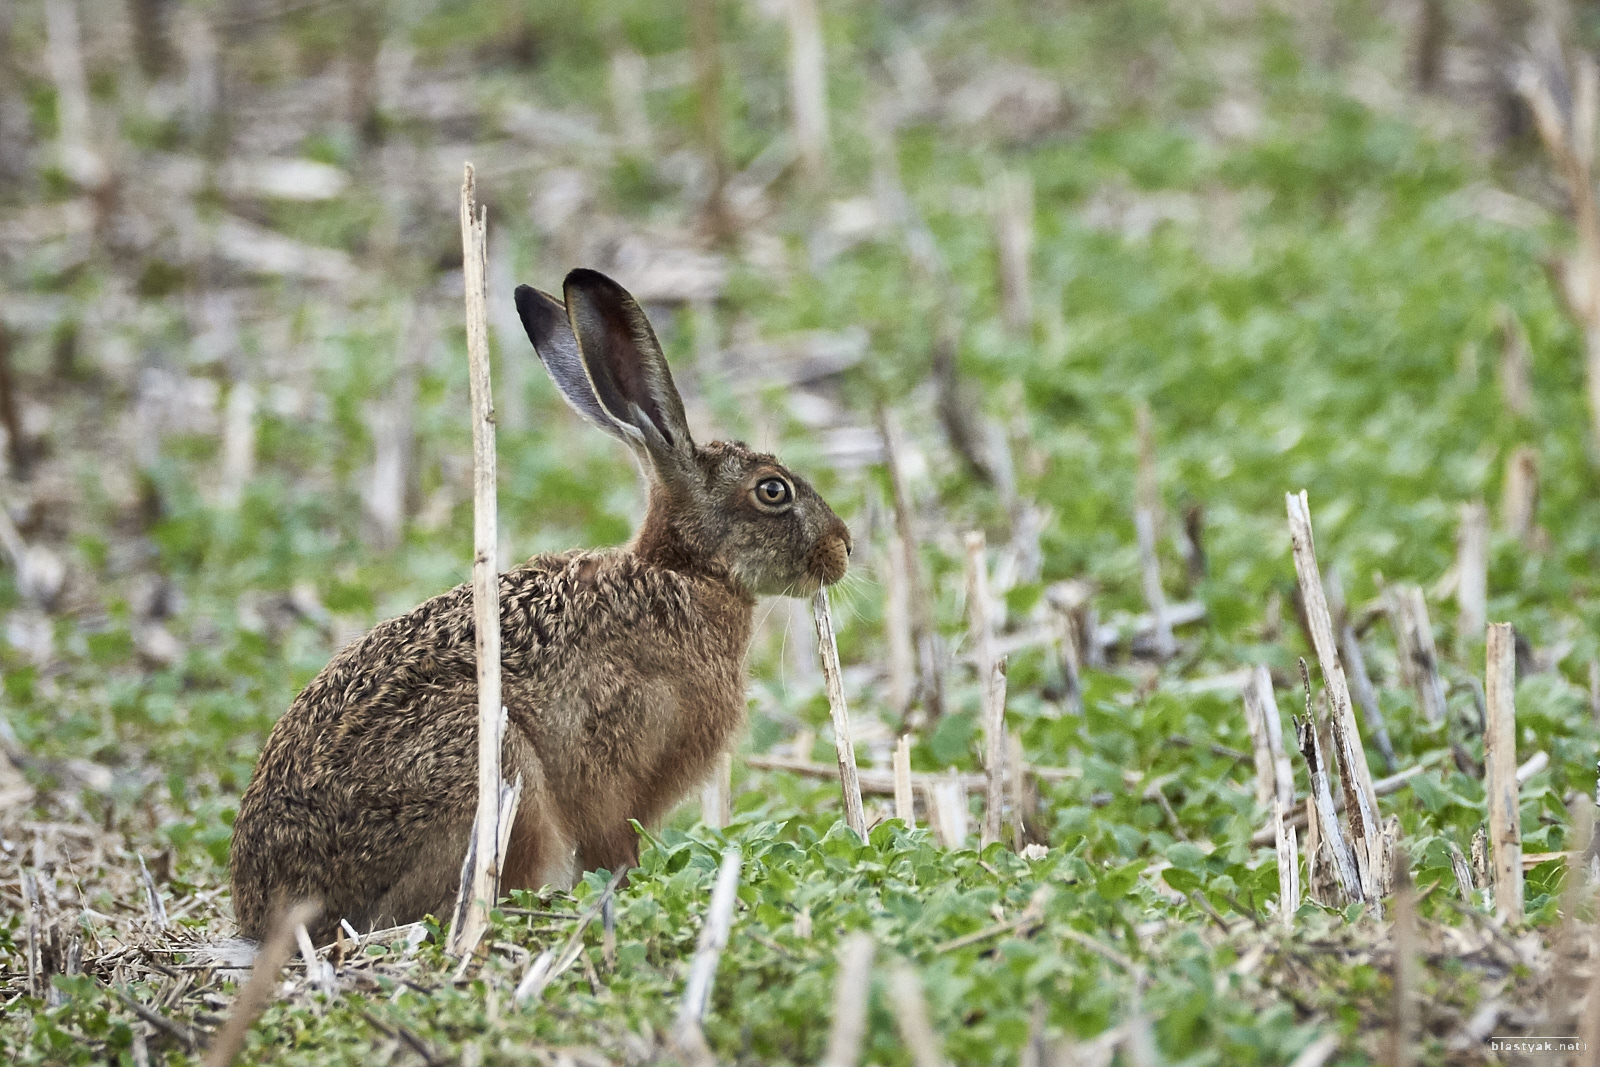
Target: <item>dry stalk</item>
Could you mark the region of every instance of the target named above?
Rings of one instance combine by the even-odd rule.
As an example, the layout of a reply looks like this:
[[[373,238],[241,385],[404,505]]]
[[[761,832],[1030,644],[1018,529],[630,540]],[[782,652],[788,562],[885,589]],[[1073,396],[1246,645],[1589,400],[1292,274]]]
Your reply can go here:
[[[1269,805],[1273,813],[1271,828],[1276,851],[1280,886],[1280,916],[1286,926],[1291,925],[1301,901],[1297,833],[1292,821],[1296,810],[1292,767],[1283,745],[1280,714],[1273,692],[1270,671],[1259,664],[1251,672],[1242,690],[1247,717],[1250,721],[1253,739],[1259,734],[1256,750],[1257,789],[1258,802]]]
[[[648,151],[652,140],[645,94],[645,85],[649,67],[644,57],[630,49],[622,48],[612,53],[609,66],[609,88],[614,121],[620,142],[629,151],[641,154]]]
[[[1272,691],[1272,672],[1257,664],[1245,685],[1245,702],[1257,708],[1255,714],[1261,721],[1261,732],[1267,742],[1267,756],[1272,766],[1272,841],[1278,853],[1278,910],[1285,926],[1292,926],[1301,901],[1301,881],[1299,877],[1299,842],[1294,827],[1294,768],[1290,764],[1290,756],[1283,748],[1283,721],[1278,714],[1278,702]]]
[[[885,596],[884,621],[886,652],[887,696],[891,712],[904,719],[915,697],[916,681],[916,649],[911,618],[910,586],[911,582],[904,540],[891,531],[886,539],[883,552]]]
[[[1562,107],[1545,71],[1534,61],[1525,62],[1518,71],[1516,87],[1527,102],[1546,150],[1565,182],[1573,205],[1578,248],[1565,265],[1563,290],[1570,312],[1585,332],[1587,388],[1595,437],[1600,442],[1600,208],[1596,201],[1592,175],[1595,118],[1600,87],[1594,60],[1586,51],[1578,53],[1570,113]]]
[[[789,34],[790,86],[792,116],[795,138],[803,170],[810,181],[819,185],[826,175],[829,119],[826,94],[826,73],[825,48],[817,0],[787,0],[786,9]]]
[[[1005,736],[1007,753],[1006,763],[1007,771],[1006,777],[1009,790],[1009,803],[1012,816],[1012,849],[1020,854],[1027,845],[1027,830],[1026,813],[1032,810],[1029,801],[1029,785],[1025,772],[1025,754],[1020,738],[1016,733],[1008,731]]]
[[[224,414],[218,502],[224,509],[236,508],[242,500],[245,487],[255,472],[257,439],[256,424],[257,397],[254,387],[247,381],[238,381],[230,388]]]
[[[212,1042],[203,1061],[204,1067],[227,1067],[237,1057],[254,1022],[272,1001],[279,974],[295,950],[296,930],[315,920],[321,907],[313,902],[302,902],[292,907],[282,916],[261,948],[249,978],[236,997],[227,1021]]]
[[[145,863],[141,853],[138,857],[142,884],[145,890],[147,907],[152,925],[155,929],[162,930],[168,927],[169,921],[166,909],[154,880]]]
[[[1534,414],[1534,395],[1531,376],[1531,347],[1525,327],[1516,312],[1508,306],[1503,306],[1498,310],[1502,340],[1501,358],[1498,369],[1499,381],[1503,400],[1508,410],[1518,417],[1529,418]]]
[[[1554,973],[1551,984],[1553,1002],[1549,1018],[1558,1026],[1564,1025],[1572,1013],[1571,995],[1576,985],[1574,962],[1579,953],[1581,921],[1579,916],[1587,891],[1586,881],[1595,822],[1595,806],[1587,796],[1579,794],[1569,805],[1570,835],[1561,910],[1562,923],[1554,945]]]
[[[1393,775],[1377,780],[1374,784],[1374,793],[1380,797],[1394,794],[1409,785],[1412,779],[1427,768],[1429,762],[1425,761],[1407,768]],[[1258,846],[1271,844],[1274,839],[1272,826],[1270,824],[1258,830],[1252,837],[1252,844]],[[1291,816],[1291,823],[1297,828],[1305,828],[1304,812],[1297,812]],[[1343,795],[1334,797],[1335,811],[1341,813],[1344,809]]]
[[[945,776],[931,776],[925,780],[925,792],[930,824],[943,847],[954,849],[963,847],[969,830],[968,821],[967,791],[959,771],[953,769]]]
[[[514,1002],[520,1006],[531,1000],[537,1000],[546,988],[570,968],[582,951],[585,932],[597,915],[610,915],[616,891],[629,870],[624,866],[613,874],[598,898],[588,905],[578,917],[573,928],[559,953],[549,948],[533,961],[514,993]],[[610,927],[614,953],[614,918]]]
[[[847,825],[865,840],[867,830],[849,717],[843,686],[834,628],[826,589],[820,589],[813,598],[812,606],[832,723]]]
[[[1358,900],[1376,898],[1375,870],[1378,858],[1377,800],[1351,704],[1346,677],[1337,651],[1332,622],[1317,562],[1308,497],[1304,491],[1286,496],[1295,567],[1311,633],[1330,702],[1329,719],[1358,865],[1362,880]],[[1323,828],[1330,838],[1339,838],[1337,823],[1329,821]]]
[[[933,1028],[919,978],[915,970],[909,964],[899,963],[889,972],[888,993],[902,1038],[910,1054],[913,1067],[945,1067],[941,1040]]]
[[[447,950],[463,958],[473,951],[488,923],[489,911],[498,897],[500,868],[500,815],[502,798],[501,744],[505,710],[502,703],[498,566],[496,557],[498,538],[494,420],[488,347],[486,213],[476,204],[474,168],[465,166],[460,213],[463,250],[467,343],[469,363],[474,469],[474,533],[473,598],[478,690],[478,802],[473,831],[472,867],[464,872],[457,912],[458,922],[452,923]]]
[[[1339,825],[1328,780],[1327,770],[1317,729],[1311,699],[1308,669],[1302,659],[1301,670],[1306,682],[1307,696],[1305,718],[1295,720],[1298,747],[1307,764],[1316,817],[1316,843],[1329,849],[1333,862],[1333,871],[1344,897],[1351,901],[1362,901],[1368,899],[1366,882]]]
[[[395,379],[385,400],[373,411],[371,430],[374,441],[374,458],[367,483],[363,488],[363,504],[373,527],[376,545],[392,550],[400,544],[404,532],[407,499],[415,448],[415,430],[418,378],[436,335],[436,313],[428,301],[419,299],[409,317]]]
[[[1488,626],[1486,648],[1486,671],[1487,723],[1485,733],[1485,783],[1494,878],[1494,892],[1497,915],[1506,921],[1519,922],[1523,919],[1523,887],[1516,756],[1515,688],[1515,638],[1511,623],[1495,623]]]
[[[1476,887],[1472,871],[1465,856],[1457,845],[1452,840],[1449,844],[1453,874],[1457,883],[1459,893],[1464,903],[1471,904],[1474,891]]]
[[[1463,648],[1484,631],[1487,621],[1487,581],[1489,542],[1489,519],[1487,509],[1480,500],[1462,505],[1458,535],[1456,599],[1458,609],[1457,630],[1457,646]]]
[[[893,781],[895,812],[897,818],[908,828],[915,828],[915,808],[910,759],[912,739],[910,735],[902,735],[898,740],[893,753]]]
[[[967,533],[965,540],[966,590],[970,630],[983,691],[983,708],[985,771],[988,779],[985,814],[981,837],[981,848],[1000,839],[1005,795],[1007,745],[1005,727],[1006,672],[1004,659],[997,656],[995,650],[993,612],[985,551],[985,536],[980,530]]]
[[[1592,718],[1596,723],[1600,723],[1600,659],[1592,659],[1588,666],[1589,704]]]
[[[99,189],[108,178],[106,165],[93,145],[88,79],[86,73],[76,0],[46,0],[44,7],[46,34],[45,60],[56,92],[56,113],[60,158],[63,172],[74,182],[89,189]]]
[[[1388,588],[1385,593],[1389,617],[1395,635],[1401,671],[1407,685],[1415,692],[1427,723],[1434,724],[1444,721],[1448,713],[1445,692],[1438,668],[1438,656],[1426,602],[1422,589],[1415,584],[1397,584]]]
[[[1138,470],[1135,515],[1135,523],[1139,549],[1142,587],[1145,599],[1155,621],[1155,652],[1160,659],[1168,659],[1175,655],[1177,650],[1162,586],[1159,559],[1157,552],[1157,533],[1160,522],[1160,499],[1153,437],[1152,418],[1148,404],[1141,402],[1136,409],[1136,432],[1138,443]]]
[[[723,131],[721,84],[723,72],[716,0],[690,0],[689,18],[700,140],[709,164],[710,182],[704,207],[708,228],[717,240],[725,240],[732,235],[732,220],[729,215],[726,192],[729,175],[729,166]]]
[[[307,980],[321,992],[330,997],[337,992],[337,985],[332,966],[320,958],[310,936],[306,924],[302,923],[295,928],[294,934],[306,971]]]
[[[900,460],[903,450],[897,422],[887,408],[880,406],[877,411],[878,426],[884,447],[884,460],[892,490],[896,530],[905,564],[904,575],[911,630],[918,660],[919,686],[924,712],[930,721],[937,721],[943,713],[941,660],[938,635],[930,596],[922,577],[915,527],[915,506]]]
[[[1031,335],[1033,322],[1031,263],[1034,240],[1034,199],[1031,177],[1024,171],[1006,171],[997,175],[992,184],[992,194],[1003,318],[1008,329],[1020,336]]]
[[[1396,891],[1394,900],[1392,933],[1394,960],[1394,1021],[1390,1036],[1391,1045],[1389,1063],[1394,1067],[1407,1067],[1416,1062],[1417,1042],[1421,1027],[1418,1001],[1419,987],[1419,961],[1416,896],[1405,860],[1401,857],[1395,871]]]
[[[876,946],[870,934],[858,931],[846,938],[840,948],[839,967],[834,990],[833,1021],[825,1054],[822,1061],[823,1067],[854,1067],[858,1064],[867,1030],[872,964]]]
[[[1251,737],[1255,772],[1255,794],[1257,805],[1272,810],[1276,802],[1276,770],[1270,740],[1267,734],[1266,718],[1269,713],[1261,704],[1261,697],[1256,681],[1257,673],[1253,670],[1241,690],[1243,707],[1248,731]],[[1270,696],[1270,679],[1268,692]]]
[[[1535,543],[1539,486],[1539,460],[1537,450],[1528,444],[1515,449],[1507,458],[1503,483],[1500,520],[1502,530],[1519,541],[1526,548],[1533,548]]]
[[[741,857],[738,849],[729,849],[724,854],[714,885],[710,902],[694,955],[691,960],[689,975],[673,1032],[674,1042],[686,1055],[698,1063],[710,1058],[702,1030],[702,1022],[708,1009],[717,966],[729,940],[740,872]]]
[[[1330,567],[1325,580],[1325,590],[1337,633],[1338,650],[1347,675],[1353,701],[1360,709],[1369,734],[1377,745],[1387,773],[1393,774],[1398,764],[1386,724],[1355,628],[1351,620],[1342,584],[1337,567]]]
[[[1083,697],[1079,648],[1082,641],[1077,614],[1047,596],[1046,601],[1048,614],[1052,627],[1053,644],[1060,668],[1065,708],[1071,714],[1083,714]]]

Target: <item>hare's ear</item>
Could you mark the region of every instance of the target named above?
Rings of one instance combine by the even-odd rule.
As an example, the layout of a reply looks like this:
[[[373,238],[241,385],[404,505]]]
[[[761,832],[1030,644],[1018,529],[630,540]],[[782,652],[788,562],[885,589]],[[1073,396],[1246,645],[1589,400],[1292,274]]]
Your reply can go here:
[[[600,405],[637,447],[643,448],[663,478],[690,472],[696,449],[687,425],[683,405],[654,332],[636,301],[620,285],[596,271],[580,269],[569,272],[564,284],[567,312],[587,376]]]
[[[568,403],[583,416],[606,431],[632,444],[631,439],[601,405],[591,384],[564,304],[552,296],[526,285],[519,285],[515,291],[516,306],[528,336],[545,368]]]

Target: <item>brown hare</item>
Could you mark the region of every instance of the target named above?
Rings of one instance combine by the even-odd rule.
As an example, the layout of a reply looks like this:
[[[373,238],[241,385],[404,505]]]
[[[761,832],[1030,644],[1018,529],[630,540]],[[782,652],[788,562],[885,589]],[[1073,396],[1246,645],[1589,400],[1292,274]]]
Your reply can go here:
[[[641,308],[623,288],[595,270],[573,270],[564,281],[564,302],[523,285],[516,290],[516,305],[536,352],[563,395],[579,413],[630,446],[649,475],[646,518],[628,547],[538,556],[500,576],[504,691],[509,720],[503,755],[506,778],[522,775],[524,787],[503,866],[503,888],[569,887],[584,870],[632,865],[638,856],[631,820],[656,821],[703,778],[745,719],[743,664],[758,595],[809,595],[844,576],[852,542],[847,528],[810,485],[773,459],[737,443],[695,444],[664,356]],[[331,937],[341,918],[363,930],[449,914],[476,807],[476,674],[470,585],[462,585],[376,627],[344,649],[300,694],[271,732],[239,809],[231,843],[234,904],[242,935],[261,940],[282,903],[309,898],[323,905],[317,937]]]

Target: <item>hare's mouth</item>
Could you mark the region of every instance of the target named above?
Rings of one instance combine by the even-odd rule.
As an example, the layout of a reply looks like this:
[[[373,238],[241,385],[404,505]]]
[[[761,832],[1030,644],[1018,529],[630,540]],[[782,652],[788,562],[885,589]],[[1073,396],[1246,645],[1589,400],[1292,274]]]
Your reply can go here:
[[[834,584],[843,578],[847,570],[850,551],[849,541],[845,537],[830,535],[820,539],[807,554],[805,564],[807,576],[816,582],[819,587]]]

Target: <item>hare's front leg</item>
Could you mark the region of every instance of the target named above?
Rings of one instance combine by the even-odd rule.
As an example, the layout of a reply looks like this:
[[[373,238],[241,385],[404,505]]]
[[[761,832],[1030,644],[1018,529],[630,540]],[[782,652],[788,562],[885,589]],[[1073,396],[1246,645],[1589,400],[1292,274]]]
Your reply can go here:
[[[502,866],[501,889],[505,893],[515,889],[537,889],[547,885],[560,890],[570,889],[582,874],[572,836],[563,825],[552,798],[543,765],[532,745],[518,728],[508,730],[504,751],[504,773],[509,781],[520,774],[522,781],[521,797]]]

